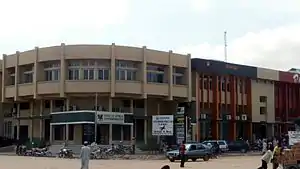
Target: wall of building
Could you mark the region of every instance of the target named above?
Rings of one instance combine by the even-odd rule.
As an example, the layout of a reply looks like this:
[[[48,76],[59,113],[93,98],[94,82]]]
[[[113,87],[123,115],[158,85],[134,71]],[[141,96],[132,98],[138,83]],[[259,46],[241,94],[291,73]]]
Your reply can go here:
[[[163,52],[145,48],[147,47],[139,48],[113,45],[67,45],[63,44],[58,46],[43,48],[36,48],[32,50],[24,52],[16,52],[16,54],[3,56],[3,64],[2,71],[4,75],[2,79],[2,84],[6,84],[2,88],[3,95],[2,100],[11,99],[17,100],[21,97],[31,97],[36,98],[42,95],[51,95],[63,97],[68,93],[110,93],[112,98],[117,94],[127,94],[142,95],[142,99],[150,95],[166,97],[171,100],[175,97],[184,98],[191,101],[191,82],[190,55],[182,55],[171,52]],[[68,80],[68,64],[75,59],[87,59],[91,60],[96,59],[103,59],[109,61],[110,73],[110,81],[88,80]],[[137,80],[131,81],[116,80],[116,66],[118,60],[134,62],[138,64]],[[161,65],[165,67],[164,71],[166,83],[157,84],[147,82],[147,65]],[[55,81],[45,81],[45,73],[43,72],[45,65],[50,62],[57,62],[60,66],[60,79]],[[174,68],[183,68],[183,84],[174,84],[173,81]],[[35,73],[33,75],[33,81],[24,83],[24,73],[28,68]],[[13,73],[15,84],[10,85],[10,78]]]
[[[265,80],[251,80],[252,92],[252,122],[260,122],[275,123],[275,107],[274,82]],[[261,107],[266,108],[266,112],[262,112],[260,111]],[[260,97],[266,97],[266,101],[262,101],[261,102]]]

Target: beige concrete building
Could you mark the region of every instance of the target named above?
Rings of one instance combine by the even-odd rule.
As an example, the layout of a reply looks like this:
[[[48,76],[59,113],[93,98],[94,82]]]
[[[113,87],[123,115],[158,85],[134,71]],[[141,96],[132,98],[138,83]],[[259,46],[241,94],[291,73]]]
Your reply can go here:
[[[3,111],[5,115],[4,122],[4,136],[20,139],[45,139],[53,143],[67,140],[71,143],[81,144],[83,140],[94,141],[96,132],[96,140],[102,144],[110,144],[115,141],[129,141],[134,135],[138,141],[147,142],[147,138],[151,137],[151,115],[162,114],[173,114],[176,110],[176,102],[191,101],[191,55],[182,55],[171,52],[163,52],[150,49],[113,45],[68,45],[62,44],[58,46],[39,48],[24,52],[17,52],[11,55],[3,55],[2,74],[2,101],[4,102]],[[97,127],[93,127],[96,122]]]

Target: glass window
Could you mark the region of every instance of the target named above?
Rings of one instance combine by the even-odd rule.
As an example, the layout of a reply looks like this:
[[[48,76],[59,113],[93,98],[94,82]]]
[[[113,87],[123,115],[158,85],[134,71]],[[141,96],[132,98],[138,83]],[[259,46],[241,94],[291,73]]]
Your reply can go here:
[[[24,78],[23,82],[26,83],[32,83],[33,81],[33,73],[31,72],[25,72],[24,74]]]
[[[183,75],[173,75],[173,84],[182,85],[183,83]]]
[[[50,69],[49,71],[45,71],[45,80],[48,81],[52,81],[52,72]]]
[[[69,80],[79,80],[79,69],[69,69],[69,74],[68,72],[69,76]]]
[[[84,69],[84,73],[83,71],[84,75],[84,80],[93,80],[94,78],[94,69]]]
[[[147,81],[150,82],[159,83],[163,83],[164,81],[164,75],[163,73],[151,72],[147,72]]]
[[[192,150],[196,150],[196,145],[191,145],[189,149],[191,151]]]
[[[98,80],[109,80],[109,70],[107,69],[99,69],[98,72]]]
[[[60,70],[53,70],[54,73],[53,74],[54,78],[53,76],[53,80],[59,80],[60,78]]]
[[[58,70],[46,70],[45,73],[45,80],[48,81],[56,81],[60,79],[60,70],[56,69]]]
[[[15,83],[15,74],[10,74],[10,85],[14,85]]]

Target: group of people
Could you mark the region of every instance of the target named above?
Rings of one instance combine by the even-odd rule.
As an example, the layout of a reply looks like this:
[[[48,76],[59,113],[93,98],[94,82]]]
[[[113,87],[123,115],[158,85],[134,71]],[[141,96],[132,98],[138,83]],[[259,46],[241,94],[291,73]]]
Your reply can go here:
[[[268,167],[268,163],[272,163],[273,165],[273,169],[277,169],[279,166],[279,160],[278,158],[281,154],[283,150],[282,142],[280,141],[277,142],[273,144],[267,144],[267,141],[264,141],[263,146],[263,155],[261,159],[261,166],[257,169],[267,169]]]

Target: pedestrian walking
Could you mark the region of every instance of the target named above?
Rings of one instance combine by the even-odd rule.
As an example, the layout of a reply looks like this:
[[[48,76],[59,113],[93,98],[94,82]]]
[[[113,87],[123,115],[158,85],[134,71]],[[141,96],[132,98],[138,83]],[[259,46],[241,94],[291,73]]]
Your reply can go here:
[[[84,145],[81,149],[80,157],[81,159],[81,169],[88,169],[89,167],[89,162],[91,151],[90,147],[88,147],[88,142],[86,141],[85,140]]]
[[[132,137],[131,142],[132,150],[132,154],[135,154],[136,142],[136,141],[135,137]]]
[[[268,162],[269,164],[271,160],[273,155],[272,151],[270,149],[266,151],[263,155],[261,159],[262,164],[261,165],[258,169],[267,169],[268,167]]]
[[[186,160],[185,157],[185,153],[186,149],[185,145],[185,141],[182,141],[182,144],[181,144],[179,149],[181,162],[180,163],[180,167],[182,167],[183,169],[185,161]]]

